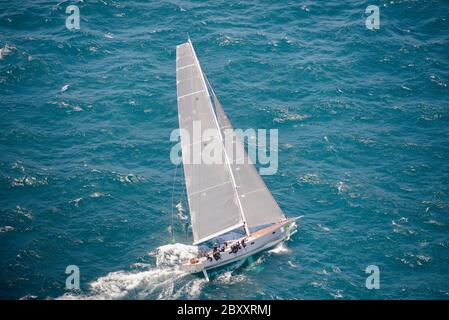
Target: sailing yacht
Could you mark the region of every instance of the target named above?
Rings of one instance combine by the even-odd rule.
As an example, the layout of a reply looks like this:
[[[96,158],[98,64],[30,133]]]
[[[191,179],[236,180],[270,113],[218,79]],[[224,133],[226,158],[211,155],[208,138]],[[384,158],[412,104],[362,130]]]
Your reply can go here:
[[[178,115],[181,132],[181,146],[183,167],[194,241],[194,246],[210,242],[216,243],[212,250],[204,252],[199,256],[182,262],[181,269],[191,273],[203,272],[208,281],[208,270],[239,261],[288,239],[296,230],[296,220],[301,217],[287,219],[246,153],[243,142],[237,137],[230,142],[225,130],[234,130],[215,93],[203,72],[190,39],[176,48],[176,68]],[[224,147],[220,148],[222,163],[192,163],[190,158],[195,151],[195,145],[206,145],[213,142]],[[194,122],[200,123],[202,132],[208,130],[214,132],[206,141],[202,135],[194,137]],[[229,150],[224,146],[230,143],[234,148],[242,150],[243,161],[230,156]]]

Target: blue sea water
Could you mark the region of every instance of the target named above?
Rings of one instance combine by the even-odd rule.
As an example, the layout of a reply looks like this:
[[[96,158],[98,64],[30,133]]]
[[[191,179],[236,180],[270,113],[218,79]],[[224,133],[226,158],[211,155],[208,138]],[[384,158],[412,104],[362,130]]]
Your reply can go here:
[[[444,1],[206,1],[60,1],[0,1],[0,256],[0,298],[233,299],[449,299],[449,4]],[[183,274],[172,269],[177,259],[192,252],[188,212],[172,212],[172,204],[182,203],[187,209],[180,170],[170,162],[170,132],[178,127],[175,72],[175,46],[186,41],[190,34],[203,68],[236,128],[275,128],[279,130],[279,169],[276,175],[263,177],[287,216],[303,215],[298,232],[285,244],[258,255],[240,267],[232,266],[214,275],[208,284],[201,276]],[[76,293],[65,290],[67,265],[79,266],[81,287]],[[66,6],[75,4],[80,8],[81,22],[79,31],[65,28]],[[365,7],[373,4],[380,7],[380,30],[367,30]],[[365,267],[376,264],[380,271],[380,290],[367,290]],[[177,244],[171,244],[171,224]]]

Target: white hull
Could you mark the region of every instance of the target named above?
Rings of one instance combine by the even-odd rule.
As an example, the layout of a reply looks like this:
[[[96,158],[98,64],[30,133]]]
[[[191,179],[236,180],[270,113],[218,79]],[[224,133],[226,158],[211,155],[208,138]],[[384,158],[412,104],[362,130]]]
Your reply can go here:
[[[209,270],[227,265],[231,263],[239,261],[266,249],[270,248],[287,239],[296,231],[296,223],[292,220],[287,220],[260,230],[252,234],[248,237],[243,237],[234,241],[235,242],[245,239],[246,247],[242,247],[235,253],[231,252],[230,244],[225,251],[220,253],[220,259],[216,261],[213,257],[212,260],[205,257],[196,260],[194,259],[182,264],[181,269],[187,272],[193,273],[204,272]]]

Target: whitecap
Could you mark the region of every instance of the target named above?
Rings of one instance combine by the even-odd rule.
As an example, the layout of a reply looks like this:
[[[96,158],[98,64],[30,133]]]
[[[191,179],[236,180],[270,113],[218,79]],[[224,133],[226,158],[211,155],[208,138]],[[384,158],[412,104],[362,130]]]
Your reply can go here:
[[[285,149],[290,149],[294,147],[292,144],[286,143],[285,144],[281,144],[281,146]]]
[[[431,81],[437,84],[438,86],[447,87],[447,84],[440,79],[436,76],[435,75],[431,75],[430,77]]]
[[[19,299],[20,300],[33,300],[37,299],[37,296],[28,294],[24,296]]]
[[[337,266],[333,266],[332,269],[333,272],[336,273],[341,273],[341,269]]]
[[[0,227],[0,233],[4,233],[16,230],[11,226],[2,226],[4,227]]]
[[[430,261],[431,259],[431,257],[430,256],[420,255],[415,256],[418,258],[420,262],[422,262],[426,263]]]
[[[11,53],[12,51],[15,47],[11,46],[7,44],[5,44],[5,46],[1,48],[0,49],[0,60],[1,60]]]
[[[310,118],[311,116],[306,114],[302,114],[292,113],[285,109],[281,109],[279,110],[280,116],[273,119],[273,121],[278,123],[282,123],[290,121],[302,121]]]
[[[316,273],[321,274],[327,276],[330,274],[326,269],[323,269],[323,270]]]
[[[335,299],[339,299],[343,298],[343,295],[341,294],[342,290],[338,290],[334,293],[331,292],[330,295]]]
[[[290,250],[286,245],[284,242],[281,242],[272,249],[268,250],[269,253],[280,254],[286,253],[290,252]]]
[[[428,220],[426,223],[429,224],[440,226],[444,226],[444,224],[440,222],[433,219]]]
[[[75,207],[79,207],[79,205],[80,201],[84,198],[80,197],[78,198],[77,198],[73,200],[72,200],[68,203],[74,203]]]
[[[337,185],[337,189],[339,193],[341,193],[345,191],[346,189],[344,182],[340,181],[339,181]]]
[[[66,84],[62,86],[60,90],[61,93],[65,92],[66,91],[67,91],[70,86],[69,84]]]
[[[90,194],[89,197],[94,198],[98,198],[104,196],[105,196],[105,194],[101,192],[94,192]]]
[[[308,184],[315,185],[319,184],[321,183],[320,179],[318,175],[313,173],[307,173],[299,178],[300,181]]]
[[[233,275],[233,271],[228,271],[219,275],[215,280],[215,282],[218,282],[224,284],[233,284],[241,282],[243,282],[247,279],[246,278],[243,274]]]
[[[16,208],[15,212],[31,220],[32,219],[33,219],[32,211],[28,209],[24,208],[20,207],[22,206],[17,205]]]
[[[144,178],[139,176],[132,173],[124,174],[117,173],[118,180],[122,183],[127,184],[133,184],[145,181],[145,179]]]
[[[25,177],[16,178],[15,177],[11,183],[12,188],[13,187],[29,186],[40,185],[44,185],[48,183],[47,178],[45,178],[42,180],[37,179],[36,177],[30,176],[23,176]]]
[[[320,224],[318,224],[318,227],[322,230],[326,232],[330,232],[330,228],[327,227]]]
[[[230,36],[226,35],[223,35],[220,40],[219,42],[219,46],[225,46],[234,44],[238,44],[242,42],[242,40],[238,38],[234,38]]]
[[[14,163],[11,168],[14,169],[16,169],[22,172],[25,172],[25,169],[22,163],[23,162],[18,161]]]
[[[401,85],[401,88],[408,91],[410,91],[412,90],[408,87],[404,85]]]
[[[324,283],[318,281],[314,281],[310,283],[312,284],[311,285],[314,287],[319,288],[323,288],[325,287]]]

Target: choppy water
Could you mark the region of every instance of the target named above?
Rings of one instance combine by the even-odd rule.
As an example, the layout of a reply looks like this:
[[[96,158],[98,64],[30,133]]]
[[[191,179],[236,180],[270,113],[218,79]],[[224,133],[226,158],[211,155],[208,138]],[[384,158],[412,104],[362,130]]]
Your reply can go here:
[[[0,1],[0,155],[0,298],[57,298],[65,295],[65,266],[75,264],[81,269],[81,291],[67,298],[262,299],[449,298],[449,5],[443,1],[317,1],[217,1],[205,3],[198,1]],[[177,127],[175,68],[175,46],[187,40],[187,33],[192,38],[203,67],[236,128],[279,128],[280,147],[279,174],[264,178],[287,216],[304,215],[299,232],[286,244],[254,257],[248,264],[220,272],[208,284],[200,277],[180,273],[172,267],[178,257],[191,255],[191,234],[188,229],[188,212],[174,217],[175,245],[169,245],[174,166],[169,159],[171,130]],[[65,8],[76,3],[81,11],[81,30],[71,32],[65,28]],[[365,8],[370,4],[380,5],[381,29],[373,31],[365,29]],[[378,264],[381,272],[379,291],[365,289],[365,267]],[[182,183],[175,183],[175,204],[183,200]]]

